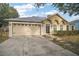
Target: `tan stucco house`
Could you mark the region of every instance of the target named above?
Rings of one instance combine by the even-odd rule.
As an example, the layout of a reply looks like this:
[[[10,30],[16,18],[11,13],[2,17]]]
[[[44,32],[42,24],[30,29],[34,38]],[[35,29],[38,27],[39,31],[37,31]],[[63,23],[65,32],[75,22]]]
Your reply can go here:
[[[49,15],[47,18],[37,17],[30,17],[24,18],[20,18],[6,19],[9,20],[9,37],[17,36],[21,36],[32,35],[42,35],[51,34],[55,32],[53,31],[60,31],[60,30],[64,31],[69,30],[69,25],[68,21],[67,21],[61,16],[57,13],[53,15]]]

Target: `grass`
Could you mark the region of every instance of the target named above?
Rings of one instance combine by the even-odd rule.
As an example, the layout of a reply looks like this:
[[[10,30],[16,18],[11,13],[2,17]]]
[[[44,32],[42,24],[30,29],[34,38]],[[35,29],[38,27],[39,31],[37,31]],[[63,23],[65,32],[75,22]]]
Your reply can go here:
[[[0,32],[0,43],[1,43],[8,39],[8,32]]]
[[[67,36],[69,35],[63,35],[65,36],[60,36],[58,37],[62,39],[60,40],[58,40],[52,41],[59,45],[66,49],[67,49],[77,54],[78,56],[79,54],[79,35],[73,35]]]

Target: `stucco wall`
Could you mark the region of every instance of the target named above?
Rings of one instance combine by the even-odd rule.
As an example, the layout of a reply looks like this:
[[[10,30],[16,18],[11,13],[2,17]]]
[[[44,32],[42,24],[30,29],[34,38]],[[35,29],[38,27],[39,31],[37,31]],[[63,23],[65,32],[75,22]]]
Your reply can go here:
[[[50,20],[49,21],[45,23],[46,19],[44,22],[45,24],[49,24],[47,23],[50,22],[50,30],[51,32],[54,31],[54,24],[57,28],[57,31],[62,30],[60,28],[62,24],[63,30],[64,31],[68,30],[67,29],[68,22],[60,16],[56,15],[51,16],[53,15],[51,15],[47,17],[49,18],[46,20]]]
[[[12,22],[9,22],[9,37],[12,37]]]

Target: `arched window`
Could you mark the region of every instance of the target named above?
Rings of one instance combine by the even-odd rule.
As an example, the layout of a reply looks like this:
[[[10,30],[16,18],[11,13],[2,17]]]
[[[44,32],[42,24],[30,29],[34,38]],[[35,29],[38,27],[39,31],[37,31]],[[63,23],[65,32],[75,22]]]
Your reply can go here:
[[[50,24],[46,24],[46,33],[50,33]]]
[[[69,26],[67,24],[67,31],[69,31]]]
[[[60,25],[60,29],[62,32],[63,28],[63,25]]]
[[[57,31],[57,27],[58,26],[54,25],[53,26],[54,31]]]
[[[74,26],[72,26],[72,32],[74,30]]]

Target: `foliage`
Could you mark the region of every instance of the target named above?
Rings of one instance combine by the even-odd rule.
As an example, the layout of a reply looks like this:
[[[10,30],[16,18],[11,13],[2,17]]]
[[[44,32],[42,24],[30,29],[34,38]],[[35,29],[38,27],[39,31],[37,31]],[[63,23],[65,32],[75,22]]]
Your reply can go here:
[[[66,13],[69,13],[70,17],[72,15],[78,15],[79,14],[78,10],[79,12],[79,4],[77,3],[55,3],[51,5],[55,6],[59,11]]]
[[[6,31],[2,31],[4,30],[0,28],[0,43],[1,43],[8,39],[8,32]]]
[[[58,36],[62,36],[71,35],[78,35],[79,34],[79,30],[77,31],[56,31],[54,35]]]
[[[78,15],[79,13],[79,3],[51,3],[53,4],[49,4],[54,7],[58,10],[64,13],[68,13],[70,16],[73,15]],[[35,3],[36,7],[38,7],[46,5],[46,3]]]
[[[34,6],[38,8],[40,8],[40,6],[43,6],[47,3],[35,3]]]
[[[3,19],[10,18],[15,18],[19,16],[16,10],[17,9],[13,9],[15,8],[9,6],[9,4],[5,3],[0,3],[0,26],[1,28],[4,24],[4,27],[7,23],[8,22]]]

